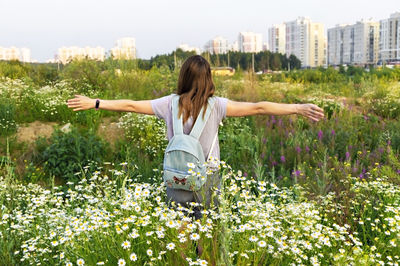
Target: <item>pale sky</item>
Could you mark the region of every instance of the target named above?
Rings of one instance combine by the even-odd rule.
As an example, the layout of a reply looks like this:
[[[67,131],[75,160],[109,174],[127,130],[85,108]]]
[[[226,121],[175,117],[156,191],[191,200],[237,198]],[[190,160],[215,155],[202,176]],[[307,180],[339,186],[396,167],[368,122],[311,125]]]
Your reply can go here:
[[[103,46],[107,52],[114,46],[117,39],[124,37],[134,37],[136,41],[137,54],[139,58],[149,58],[158,54],[169,53],[179,45],[183,43],[202,48],[207,41],[219,35],[228,39],[230,43],[236,40],[240,31],[252,31],[263,34],[263,42],[267,42],[267,30],[271,25],[293,20],[300,16],[309,16],[312,21],[324,23],[326,29],[342,23],[354,23],[359,20],[371,18],[377,20],[388,18],[393,13],[400,10],[400,0],[302,0],[278,0],[272,1],[250,0],[241,1],[233,0],[145,0],[141,1],[129,0],[0,0],[0,46],[7,47],[11,46],[31,48],[32,58],[42,62],[53,58],[60,46]]]

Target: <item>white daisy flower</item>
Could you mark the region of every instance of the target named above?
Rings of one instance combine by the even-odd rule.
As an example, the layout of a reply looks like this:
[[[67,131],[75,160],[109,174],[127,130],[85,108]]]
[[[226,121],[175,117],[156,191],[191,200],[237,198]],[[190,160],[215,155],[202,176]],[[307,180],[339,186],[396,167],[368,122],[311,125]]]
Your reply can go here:
[[[131,261],[136,261],[137,259],[137,255],[135,253],[131,253],[130,258]]]
[[[200,239],[200,235],[196,233],[194,233],[190,235],[190,239],[192,240],[196,240]]]
[[[129,249],[131,246],[130,242],[126,240],[127,241],[124,241],[121,245],[123,249]]]
[[[172,243],[167,244],[166,248],[169,250],[171,250],[175,248],[175,244],[171,242]]]

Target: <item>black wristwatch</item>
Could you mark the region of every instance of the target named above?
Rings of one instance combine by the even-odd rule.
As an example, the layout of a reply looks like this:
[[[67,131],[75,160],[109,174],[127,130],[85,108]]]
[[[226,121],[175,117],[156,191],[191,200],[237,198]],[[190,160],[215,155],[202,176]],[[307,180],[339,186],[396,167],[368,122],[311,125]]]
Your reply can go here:
[[[99,109],[100,99],[96,99],[95,110],[98,110]]]

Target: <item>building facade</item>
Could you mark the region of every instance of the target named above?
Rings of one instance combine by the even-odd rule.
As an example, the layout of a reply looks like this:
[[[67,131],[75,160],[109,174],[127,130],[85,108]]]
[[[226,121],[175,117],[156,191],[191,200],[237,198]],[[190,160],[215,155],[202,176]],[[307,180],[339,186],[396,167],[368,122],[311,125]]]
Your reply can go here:
[[[58,49],[57,60],[59,62],[63,64],[66,64],[75,59],[83,59],[87,58],[93,60],[104,61],[105,55],[105,51],[103,47],[78,47],[72,46],[74,47],[62,47]]]
[[[334,28],[328,29],[328,65],[339,65],[343,64],[360,65],[376,64],[378,60],[379,44],[379,22],[370,21],[359,21],[355,24],[351,25],[338,25]]]
[[[269,50],[272,52],[284,54],[286,53],[286,26],[283,22],[283,24],[277,24],[268,29],[268,36]]]
[[[217,37],[207,42],[205,46],[205,50],[207,51],[211,54],[224,54],[228,52],[229,48],[228,40],[220,36],[217,36]]]
[[[380,27],[379,32],[380,30],[379,53],[379,60],[386,63],[394,61],[400,61],[400,12],[396,12],[389,17],[391,18],[385,19],[380,21]]]
[[[250,32],[240,32],[238,38],[238,47],[240,52],[252,53],[256,53],[262,51],[263,45],[262,38],[262,34],[258,33]]]
[[[13,60],[17,60],[23,62],[31,62],[31,53],[30,49],[26,48],[8,47],[0,47],[0,60],[7,60],[5,61]]]
[[[326,45],[325,43],[326,41],[324,33],[324,25],[320,23],[315,23],[311,21],[309,17],[299,17],[298,19],[286,23],[286,54],[289,55],[293,54],[300,60],[303,66],[308,67],[312,67],[321,66],[325,64],[325,51],[324,49]]]
[[[177,49],[180,49],[185,52],[194,52],[199,55],[201,52],[200,48],[196,47],[189,46],[188,44],[179,44],[181,45],[177,46]]]
[[[135,38],[125,37],[127,38],[122,38],[117,40],[116,42],[116,46],[111,49],[111,54],[114,59],[125,60],[129,60],[136,59],[136,43]]]

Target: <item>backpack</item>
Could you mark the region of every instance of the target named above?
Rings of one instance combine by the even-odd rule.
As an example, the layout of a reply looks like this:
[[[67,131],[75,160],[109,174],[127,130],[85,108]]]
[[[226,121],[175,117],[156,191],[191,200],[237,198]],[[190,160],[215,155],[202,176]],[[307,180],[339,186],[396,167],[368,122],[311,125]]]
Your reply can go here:
[[[215,97],[209,97],[207,108],[203,118],[202,113],[203,115],[204,106],[201,110],[189,135],[183,134],[183,123],[182,116],[178,118],[179,100],[179,95],[173,95],[171,100],[172,110],[172,115],[173,131],[174,135],[169,142],[164,154],[163,173],[163,179],[167,187],[192,191],[198,191],[203,186],[207,179],[207,168],[205,164],[205,159],[199,138],[215,104]],[[209,154],[211,154],[217,135],[216,135]]]

